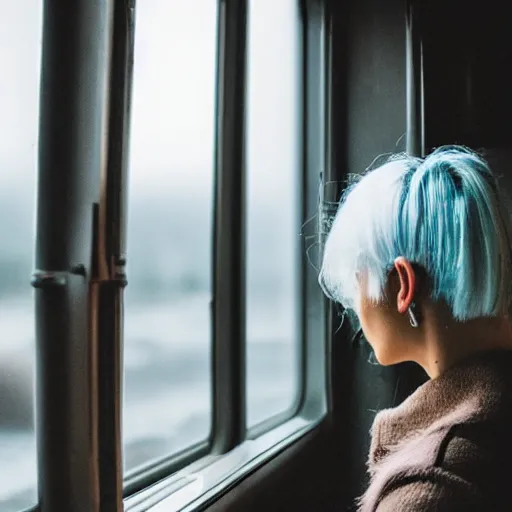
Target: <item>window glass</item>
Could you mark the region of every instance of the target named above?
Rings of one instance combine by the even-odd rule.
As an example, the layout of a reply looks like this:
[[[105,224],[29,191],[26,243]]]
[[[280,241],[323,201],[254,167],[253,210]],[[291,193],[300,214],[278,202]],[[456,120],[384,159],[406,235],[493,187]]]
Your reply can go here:
[[[127,251],[128,286],[126,292],[124,347],[125,379],[123,426],[125,471],[174,453],[208,438],[211,422],[211,378],[210,363],[211,343],[210,304],[212,292],[211,274],[214,155],[217,2],[213,0],[147,0],[136,5],[133,101],[132,106]]]
[[[36,167],[42,15],[40,0],[0,0],[0,67],[2,74],[0,81],[0,331],[0,511],[5,512],[17,511],[36,504],[36,454],[33,415],[33,377],[35,360],[34,317],[33,293],[30,284],[30,277],[33,270]]]
[[[300,335],[297,319],[299,299],[298,274],[300,154],[300,80],[301,58],[299,34],[298,0],[251,0],[249,6],[248,45],[247,160],[247,221],[247,411],[249,427],[292,408],[298,395],[298,360]]]

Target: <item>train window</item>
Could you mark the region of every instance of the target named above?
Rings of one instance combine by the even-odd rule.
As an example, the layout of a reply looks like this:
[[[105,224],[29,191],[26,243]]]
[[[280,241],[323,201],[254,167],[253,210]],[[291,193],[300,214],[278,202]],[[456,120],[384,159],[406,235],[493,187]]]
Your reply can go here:
[[[37,248],[36,301],[37,334],[39,466],[35,457],[32,410],[33,323],[29,277],[33,240],[30,200],[36,195],[28,176],[34,164],[38,109],[37,76],[39,54],[29,48],[37,48],[40,13],[7,2],[0,29],[5,75],[0,86],[4,130],[0,150],[3,208],[0,289],[0,324],[9,340],[0,347],[7,370],[0,372],[0,446],[5,463],[0,463],[4,486],[0,500],[10,491],[12,512],[36,503],[36,471],[43,508],[103,507],[136,512],[142,510],[197,510],[317,426],[326,411],[324,311],[314,266],[307,264],[300,228],[318,211],[318,179],[325,152],[324,8],[315,0],[303,10],[299,0],[228,0],[151,0],[137,3],[110,2],[84,3],[82,9],[63,12],[50,2],[45,4]],[[24,423],[8,423],[27,403]],[[53,100],[61,93],[57,84],[66,84],[62,102]],[[126,253],[128,288],[123,289]],[[61,54],[62,40],[69,40],[66,55]],[[71,200],[62,202],[58,184]],[[121,359],[124,389],[119,392]],[[33,105],[27,92],[33,86]]]
[[[128,286],[126,290],[125,327],[124,339],[125,381],[123,424],[125,470],[129,471],[207,439],[211,428],[211,338],[210,305],[212,290],[211,268],[214,155],[217,2],[210,0],[154,0],[137,3],[131,131],[128,231]]]
[[[2,338],[0,345],[0,482],[0,511],[13,512],[36,504],[36,452],[33,416],[33,378],[35,357],[33,292],[29,282],[33,264],[35,187],[36,181],[36,145],[38,124],[39,80],[42,17],[40,0],[17,2],[1,0],[0,35],[0,68],[2,72],[0,83],[0,327]]]
[[[162,11],[149,11],[149,3],[137,5],[132,133],[130,199],[128,221],[128,279],[125,339],[125,352],[133,351],[133,364],[127,357],[126,382],[125,435],[139,422],[160,422],[162,441],[153,458],[202,439],[210,441],[191,453],[190,449],[125,481],[125,510],[196,510],[215,493],[234,483],[315,426],[325,413],[325,349],[323,301],[313,265],[307,265],[300,234],[305,220],[316,215],[318,204],[318,173],[323,161],[324,85],[323,10],[315,3],[305,17],[297,0],[260,0],[218,2],[218,13],[210,0],[189,2],[181,9],[162,0]],[[133,287],[134,280],[141,279],[151,270],[162,283],[173,264],[181,279],[167,278],[165,292],[177,299],[161,302],[165,321],[147,313],[139,327],[135,325],[136,300],[143,305],[148,293]],[[155,384],[138,406],[135,397],[145,387],[130,382],[129,363],[138,370],[146,363],[149,372],[176,372],[171,376],[153,376]],[[214,340],[208,336],[207,301],[210,297],[209,265],[211,256],[215,265]],[[139,347],[154,329],[164,348],[154,354],[156,363],[147,364]],[[305,102],[311,114],[307,140],[308,159],[303,159],[302,141],[306,132],[301,111]],[[149,411],[148,402],[164,410],[140,419],[127,415],[131,392],[134,415]],[[301,83],[305,64],[312,70],[307,98]],[[165,168],[165,174],[149,174],[144,150],[156,169]],[[157,38],[160,48],[143,48],[144,37]],[[158,226],[158,247],[150,244],[153,226]],[[169,439],[182,425],[189,430],[179,438]],[[188,316],[187,299],[195,300],[194,316]],[[194,276],[194,287],[188,281],[185,295],[183,276]],[[210,224],[215,224],[215,246],[211,245]],[[174,338],[175,324],[184,328],[180,338]],[[246,371],[238,366],[245,347]],[[157,298],[163,294],[154,284],[150,294]],[[303,39],[308,38],[308,60],[303,53]],[[211,184],[215,182],[215,206],[212,210]],[[167,246],[161,241],[166,230],[171,238]],[[146,214],[154,209],[159,213],[151,221]],[[142,334],[140,343],[135,338],[136,328]],[[164,361],[165,349],[174,357]],[[182,349],[178,342],[191,339]],[[130,450],[125,437],[126,459]],[[207,392],[212,391],[212,410]],[[242,268],[246,279],[238,279]],[[148,105],[155,111],[150,117]]]
[[[247,301],[247,421],[249,427],[287,411],[291,414],[298,394],[299,376],[299,344],[301,339],[298,320],[300,291],[298,285],[298,246],[300,227],[299,213],[300,197],[300,138],[301,134],[300,111],[301,102],[300,87],[301,54],[300,49],[300,21],[297,0],[251,0],[248,11],[247,116],[246,162],[247,166]]]

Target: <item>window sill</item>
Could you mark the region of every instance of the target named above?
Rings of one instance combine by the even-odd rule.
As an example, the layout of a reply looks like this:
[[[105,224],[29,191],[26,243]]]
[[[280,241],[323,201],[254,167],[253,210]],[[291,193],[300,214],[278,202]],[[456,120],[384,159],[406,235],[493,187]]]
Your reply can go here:
[[[141,512],[145,511],[156,512],[192,511],[217,495],[241,479],[314,428],[319,422],[297,416],[255,439],[246,441],[228,453],[221,455],[208,455],[196,461],[180,471],[125,500],[125,512]]]

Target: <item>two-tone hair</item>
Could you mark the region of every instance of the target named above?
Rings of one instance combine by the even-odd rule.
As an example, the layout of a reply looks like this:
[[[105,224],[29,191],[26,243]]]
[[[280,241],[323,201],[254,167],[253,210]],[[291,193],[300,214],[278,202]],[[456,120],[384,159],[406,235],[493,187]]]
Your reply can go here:
[[[367,288],[364,292],[368,298],[377,301],[382,299],[387,279],[397,257],[402,256],[425,270],[429,278],[431,299],[437,300],[443,299],[449,306],[454,317],[460,321],[485,316],[508,316],[511,308],[511,233],[509,213],[496,179],[485,160],[473,151],[460,146],[446,146],[436,150],[424,159],[396,154],[383,165],[366,173],[345,190],[325,245],[319,281],[326,295],[350,309],[357,309],[357,299],[360,292],[358,275],[365,272]]]

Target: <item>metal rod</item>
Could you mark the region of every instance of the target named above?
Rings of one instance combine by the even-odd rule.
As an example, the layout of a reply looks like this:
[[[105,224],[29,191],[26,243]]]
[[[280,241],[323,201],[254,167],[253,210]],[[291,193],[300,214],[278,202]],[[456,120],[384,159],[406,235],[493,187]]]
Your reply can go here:
[[[219,4],[217,103],[216,110],[217,119],[214,248],[214,298],[212,311],[213,315],[213,407],[212,448],[215,453],[225,453],[244,440],[246,433],[246,418],[245,279],[245,132],[247,0],[222,0]]]
[[[34,277],[36,316],[36,423],[38,454],[38,487],[41,512],[69,511],[78,512],[98,512],[100,495],[100,454],[98,450],[96,368],[95,354],[89,320],[89,295],[93,230],[93,204],[98,198],[98,184],[107,144],[107,122],[104,114],[108,105],[108,78],[110,70],[112,1],[92,2],[88,0],[45,0],[41,70],[36,253],[36,267],[38,271]],[[45,280],[45,276],[61,276],[57,279]]]
[[[406,150],[410,155],[419,156],[424,156],[425,151],[424,130],[424,95],[423,72],[423,54],[421,33],[420,26],[419,5],[412,0],[408,0],[406,7],[406,92],[407,112],[406,129]]]
[[[318,269],[321,261],[322,247],[324,240],[325,211],[324,206],[328,204],[331,187],[326,185],[334,177],[329,144],[327,138],[331,128],[331,121],[326,112],[330,95],[330,74],[328,68],[330,64],[330,33],[329,18],[325,1],[307,0],[304,2],[303,19],[303,32],[304,55],[303,82],[304,91],[303,106],[303,143],[302,214],[304,221],[303,235],[305,240],[303,251],[300,282],[303,301],[301,314],[303,343],[304,400],[302,410],[304,416],[316,419],[326,411],[326,398],[325,400],[327,355],[326,336],[324,321],[326,301],[318,284]]]
[[[94,280],[91,292],[92,307],[91,316],[92,328],[96,334],[98,370],[98,443],[101,462],[99,477],[101,512],[121,511],[123,507],[123,475],[121,421],[122,415],[122,382],[123,368],[122,359],[123,291],[127,283],[125,272],[126,257],[125,244],[128,153],[133,70],[134,34],[135,19],[134,12],[134,0],[114,0],[114,19],[112,37],[112,53],[109,89],[108,134],[107,164],[104,168],[101,177],[94,253],[96,262]]]

